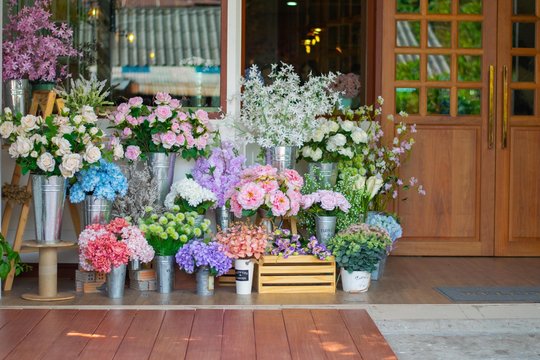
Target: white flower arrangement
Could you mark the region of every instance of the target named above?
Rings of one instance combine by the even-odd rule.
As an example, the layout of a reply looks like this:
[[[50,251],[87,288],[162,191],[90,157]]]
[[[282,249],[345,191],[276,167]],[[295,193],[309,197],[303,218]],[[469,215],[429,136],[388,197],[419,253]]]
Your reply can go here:
[[[217,202],[217,198],[214,193],[198,184],[195,180],[186,178],[173,184],[169,193],[166,197],[164,204],[167,209],[172,209],[176,205],[180,206],[180,212],[186,212],[195,211],[199,214],[203,214],[212,206]]]
[[[319,76],[309,76],[308,80],[302,84],[300,78],[292,65],[282,63],[280,67],[273,63],[271,72],[268,76],[271,83],[266,86],[257,66],[253,65],[248,71],[247,78],[242,80],[243,92],[241,97],[242,105],[240,117],[238,122],[240,130],[246,134],[249,142],[254,142],[264,148],[276,146],[296,146],[300,147],[306,142],[317,127],[316,118],[326,114],[330,114],[339,98],[339,93],[330,90],[331,85],[335,79],[336,75],[332,73]]]

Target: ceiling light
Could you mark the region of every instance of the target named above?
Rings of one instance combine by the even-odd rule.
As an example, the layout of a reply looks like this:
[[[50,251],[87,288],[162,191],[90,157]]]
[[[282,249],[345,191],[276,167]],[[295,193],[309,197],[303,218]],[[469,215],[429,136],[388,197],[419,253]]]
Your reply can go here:
[[[131,32],[127,34],[127,40],[131,43],[133,43],[135,41],[135,37],[134,33]]]
[[[293,7],[298,5],[296,1],[288,1],[286,4],[289,6]]]

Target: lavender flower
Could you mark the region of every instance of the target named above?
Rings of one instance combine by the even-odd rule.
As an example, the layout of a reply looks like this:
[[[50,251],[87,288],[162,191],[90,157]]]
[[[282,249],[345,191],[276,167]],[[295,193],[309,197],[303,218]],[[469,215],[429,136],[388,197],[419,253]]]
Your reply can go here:
[[[202,186],[212,191],[218,199],[216,205],[218,207],[224,206],[226,201],[226,193],[240,182],[240,174],[244,167],[245,157],[237,154],[233,144],[229,142],[223,142],[221,146],[213,149],[211,154],[208,159],[201,157],[197,160],[192,173],[193,179]]]
[[[210,267],[211,272],[213,275],[220,276],[226,273],[232,266],[232,260],[224,254],[221,244],[212,241],[207,243],[198,239],[194,239],[182,247],[175,256],[176,261],[180,268],[189,273],[195,272],[198,268],[206,266]]]

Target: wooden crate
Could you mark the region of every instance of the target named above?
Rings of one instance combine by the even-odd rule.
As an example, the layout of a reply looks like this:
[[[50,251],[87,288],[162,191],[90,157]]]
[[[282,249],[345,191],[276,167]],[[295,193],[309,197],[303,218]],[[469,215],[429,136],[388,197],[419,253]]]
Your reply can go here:
[[[235,271],[234,267],[233,268],[223,275],[217,278],[219,287],[220,286],[224,286],[228,287],[232,286],[236,286]]]
[[[291,256],[286,259],[276,256],[263,256],[259,261],[257,275],[257,285],[259,293],[335,293],[336,285],[336,266],[334,256],[327,260],[320,260],[313,256],[309,255],[299,255],[297,256]]]

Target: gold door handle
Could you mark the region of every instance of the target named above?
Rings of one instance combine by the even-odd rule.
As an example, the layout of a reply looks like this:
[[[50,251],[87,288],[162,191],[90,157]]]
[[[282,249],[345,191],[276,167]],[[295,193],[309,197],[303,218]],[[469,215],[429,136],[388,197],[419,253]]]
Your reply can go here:
[[[503,69],[503,103],[502,126],[502,131],[501,146],[504,150],[507,146],[508,120],[508,77],[507,79],[508,73],[508,69],[506,65],[504,65],[502,71]]]
[[[494,116],[494,66],[490,64],[489,69],[489,87],[488,110],[488,149],[492,149],[494,145],[495,139],[494,127],[495,123]]]

